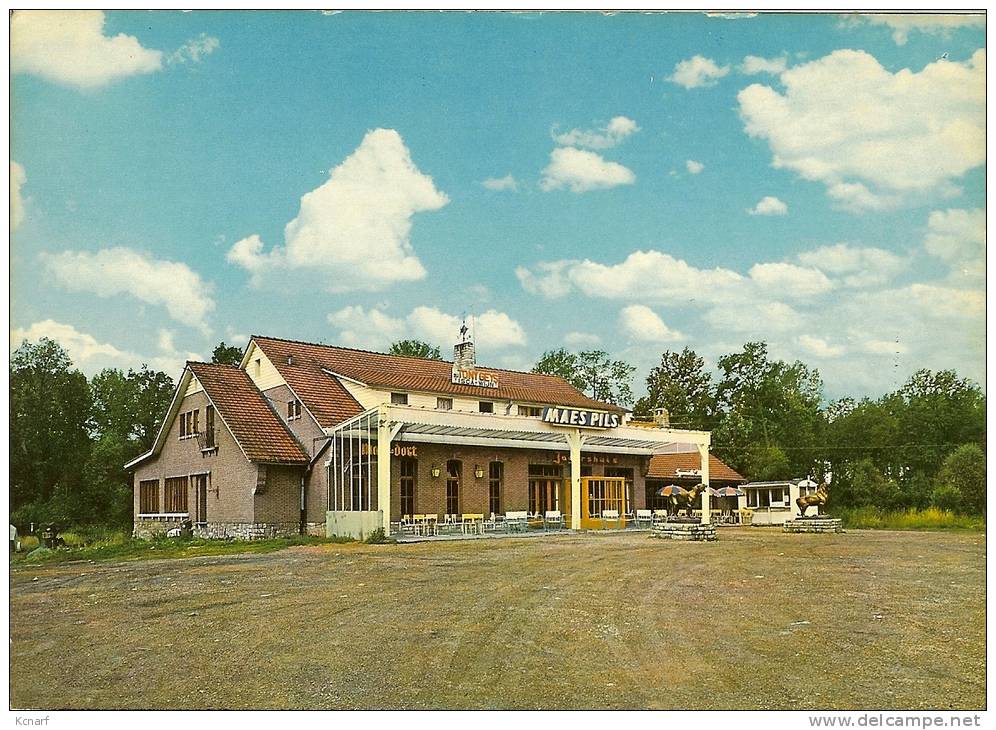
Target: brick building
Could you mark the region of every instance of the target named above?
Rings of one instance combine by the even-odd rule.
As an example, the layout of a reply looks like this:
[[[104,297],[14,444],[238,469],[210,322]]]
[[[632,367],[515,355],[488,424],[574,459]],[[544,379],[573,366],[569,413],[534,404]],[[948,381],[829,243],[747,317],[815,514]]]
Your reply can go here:
[[[252,337],[239,366],[188,362],[152,449],[125,466],[134,473],[134,533],[146,537],[190,521],[199,535],[250,538],[293,533],[365,533],[376,527],[395,529],[403,517],[418,514],[501,514],[517,510],[540,515],[555,509],[565,515],[568,527],[583,528],[603,510],[615,510],[624,515],[647,506],[657,479],[654,469],[663,456],[697,468],[696,480],[709,483],[710,470],[726,466],[709,456],[709,433],[668,428],[667,423],[635,424],[621,407],[589,398],[558,377],[476,366],[473,343],[462,334],[451,363],[259,336]]]

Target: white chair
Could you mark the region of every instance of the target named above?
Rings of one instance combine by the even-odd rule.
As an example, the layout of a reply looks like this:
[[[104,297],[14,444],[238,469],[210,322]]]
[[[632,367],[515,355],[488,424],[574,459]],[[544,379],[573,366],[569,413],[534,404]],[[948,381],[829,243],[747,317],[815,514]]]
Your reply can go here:
[[[544,529],[552,528],[563,529],[565,525],[564,517],[559,510],[546,511],[544,518]]]
[[[642,509],[640,510],[636,510],[636,515],[635,522],[638,529],[642,526],[651,527],[653,520],[653,514],[651,510],[647,509]]]
[[[526,529],[528,522],[528,512],[524,511],[514,511],[512,512],[506,512],[504,523],[508,532],[520,531]]]
[[[618,510],[603,510],[600,515],[603,529],[607,528],[605,523],[615,521],[617,526],[619,526],[620,518],[620,514]]]

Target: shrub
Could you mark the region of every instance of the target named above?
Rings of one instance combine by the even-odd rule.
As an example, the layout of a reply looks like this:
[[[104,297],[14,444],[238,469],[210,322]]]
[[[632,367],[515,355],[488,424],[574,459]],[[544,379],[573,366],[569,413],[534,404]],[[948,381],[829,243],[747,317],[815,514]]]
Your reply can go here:
[[[381,527],[371,532],[364,541],[367,544],[384,544],[389,542],[389,540],[385,533],[385,530]]]
[[[955,486],[948,484],[942,484],[933,491],[931,499],[933,506],[941,510],[953,512],[963,512],[963,496],[961,491]]]
[[[960,507],[968,512],[984,515],[986,510],[986,455],[978,445],[972,443],[962,445],[946,458],[938,474],[938,487],[954,489],[961,493]]]

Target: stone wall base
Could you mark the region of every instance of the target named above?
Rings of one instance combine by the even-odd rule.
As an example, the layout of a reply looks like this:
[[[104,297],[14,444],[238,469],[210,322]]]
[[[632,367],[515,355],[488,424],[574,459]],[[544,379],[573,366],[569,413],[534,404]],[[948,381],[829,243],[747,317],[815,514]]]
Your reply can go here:
[[[193,535],[204,539],[221,539],[254,540],[300,535],[300,522],[261,523],[247,522],[213,522],[193,526]],[[169,530],[183,526],[184,520],[135,520],[133,534],[138,539],[152,539],[158,537],[164,537]],[[306,523],[306,534],[317,536],[325,536],[326,523]]]
[[[716,526],[709,524],[686,523],[664,523],[653,526],[651,536],[663,539],[694,541],[713,541],[717,540]]]
[[[182,527],[184,520],[162,519],[142,519],[134,521],[133,530],[133,536],[138,539],[149,540],[158,537],[164,537],[169,530]]]
[[[821,517],[798,519],[788,521],[783,524],[783,531],[790,533],[840,533],[844,532],[841,518]]]

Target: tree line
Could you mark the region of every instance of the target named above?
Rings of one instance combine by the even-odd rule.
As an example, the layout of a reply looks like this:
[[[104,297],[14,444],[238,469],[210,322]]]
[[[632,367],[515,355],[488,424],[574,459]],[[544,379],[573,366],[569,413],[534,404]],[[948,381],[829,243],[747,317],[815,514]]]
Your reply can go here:
[[[842,398],[825,403],[820,373],[802,362],[787,363],[770,358],[765,343],[753,342],[718,359],[715,374],[706,369],[704,359],[689,349],[664,352],[646,379],[647,395],[634,401],[632,386],[634,367],[597,350],[573,353],[562,349],[545,352],[532,371],[557,375],[594,398],[632,408],[635,418],[651,419],[656,408],[667,409],[672,427],[712,431],[713,453],[751,481],[832,475],[833,501],[844,506],[873,506],[889,509],[933,506],[982,515],[985,511],[985,398],[978,385],[949,371],[918,371],[899,389],[875,399]],[[12,355],[10,367],[10,520],[19,526],[48,522],[128,528],[132,519],[132,484],[123,465],[151,448],[176,386],[170,375],[150,369],[105,369],[87,380],[58,343],[44,338],[38,343],[24,342]],[[413,339],[392,344],[391,353],[441,360],[439,348]],[[243,350],[222,342],[214,349],[212,361],[238,366]]]
[[[832,501],[843,507],[871,506],[889,510],[934,506],[958,512],[985,515],[985,397],[979,385],[950,371],[918,370],[897,390],[874,399],[844,397],[828,402],[824,400],[823,383],[818,370],[798,361],[789,363],[770,358],[765,342],[749,342],[739,351],[718,357],[715,374],[707,369],[703,358],[690,349],[664,352],[646,379],[647,395],[633,402],[630,379],[635,369],[599,350],[573,353],[563,349],[545,352],[533,372],[559,375],[590,396],[632,408],[634,418],[651,419],[658,407],[667,410],[671,427],[711,431],[713,453],[752,482],[807,477],[818,480],[832,476]]]

